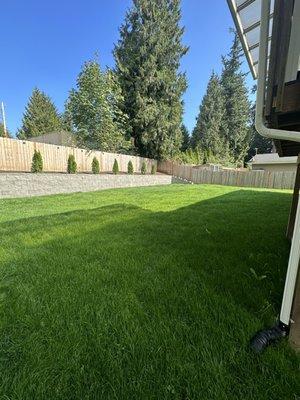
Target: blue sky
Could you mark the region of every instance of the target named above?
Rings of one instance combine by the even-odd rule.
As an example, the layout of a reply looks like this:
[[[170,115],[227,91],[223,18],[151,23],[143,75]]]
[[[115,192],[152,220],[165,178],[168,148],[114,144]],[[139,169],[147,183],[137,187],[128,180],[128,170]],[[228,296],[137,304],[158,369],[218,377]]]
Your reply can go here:
[[[0,90],[0,100],[5,102],[8,127],[13,134],[20,125],[25,106],[33,88],[37,86],[51,96],[60,112],[62,111],[68,92],[75,84],[76,77],[83,63],[98,51],[102,67],[114,65],[112,53],[113,46],[118,40],[118,29],[124,18],[126,10],[130,7],[131,0],[25,0],[1,1],[1,37]],[[199,106],[212,70],[221,71],[221,55],[228,52],[233,38],[228,29],[233,23],[225,0],[182,0],[182,23],[185,27],[184,43],[191,48],[182,61],[182,70],[186,71],[188,82],[188,88],[184,96],[185,106],[184,121],[191,132],[194,125]],[[249,74],[247,81],[250,89],[253,83]],[[248,71],[246,64],[243,68]]]

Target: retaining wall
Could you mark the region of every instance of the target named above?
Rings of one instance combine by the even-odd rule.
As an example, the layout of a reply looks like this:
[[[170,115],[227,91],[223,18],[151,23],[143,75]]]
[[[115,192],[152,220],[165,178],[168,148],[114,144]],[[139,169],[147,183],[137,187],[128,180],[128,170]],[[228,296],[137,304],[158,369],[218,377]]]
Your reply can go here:
[[[16,197],[35,196],[64,193],[80,192],[84,192],[108,189],[113,188],[131,187],[161,185],[172,184],[172,176],[160,174],[154,175],[130,175],[122,174],[118,175],[108,174],[101,174],[97,175],[87,174],[74,174],[74,175],[54,173],[43,173],[39,174],[27,173],[0,173],[0,198]]]

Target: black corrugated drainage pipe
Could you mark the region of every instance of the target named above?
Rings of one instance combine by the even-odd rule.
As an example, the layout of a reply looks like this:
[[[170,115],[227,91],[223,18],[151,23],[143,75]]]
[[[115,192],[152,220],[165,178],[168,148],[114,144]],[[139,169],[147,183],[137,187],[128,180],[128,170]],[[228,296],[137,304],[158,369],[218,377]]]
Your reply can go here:
[[[250,342],[250,346],[253,351],[257,353],[260,353],[265,349],[271,344],[276,342],[282,338],[288,336],[289,332],[289,326],[280,321],[274,326],[274,327],[257,332],[251,340]]]

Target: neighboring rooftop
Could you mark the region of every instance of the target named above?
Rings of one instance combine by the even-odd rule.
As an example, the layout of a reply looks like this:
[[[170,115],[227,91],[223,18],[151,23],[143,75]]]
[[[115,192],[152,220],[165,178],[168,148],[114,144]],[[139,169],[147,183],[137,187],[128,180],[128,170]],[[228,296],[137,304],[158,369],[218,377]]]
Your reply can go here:
[[[51,132],[47,134],[42,135],[26,139],[32,142],[44,143],[71,147],[76,146],[76,140],[75,136],[71,133],[66,131],[60,131],[56,132]]]
[[[253,157],[250,162],[253,164],[290,164],[288,163],[296,164],[297,162],[297,158],[296,156],[284,157],[279,157],[278,153],[268,153],[264,154],[258,154]]]

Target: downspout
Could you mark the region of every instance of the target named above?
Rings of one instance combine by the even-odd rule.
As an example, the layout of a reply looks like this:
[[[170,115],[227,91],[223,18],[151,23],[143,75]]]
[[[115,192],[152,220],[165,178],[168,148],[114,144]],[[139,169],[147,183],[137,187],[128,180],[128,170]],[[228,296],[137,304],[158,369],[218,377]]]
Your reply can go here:
[[[280,316],[278,323],[273,327],[269,329],[260,331],[253,337],[250,344],[252,349],[256,352],[260,352],[265,349],[268,345],[279,339],[288,335],[289,331],[291,311],[297,277],[300,254],[300,202],[298,202],[296,217],[289,258]],[[261,135],[274,139],[300,141],[300,132],[274,129],[268,128],[265,124],[264,111],[265,93],[267,62],[268,40],[270,5],[270,0],[262,0],[261,9],[260,38],[259,53],[258,76],[255,125],[257,130]]]

